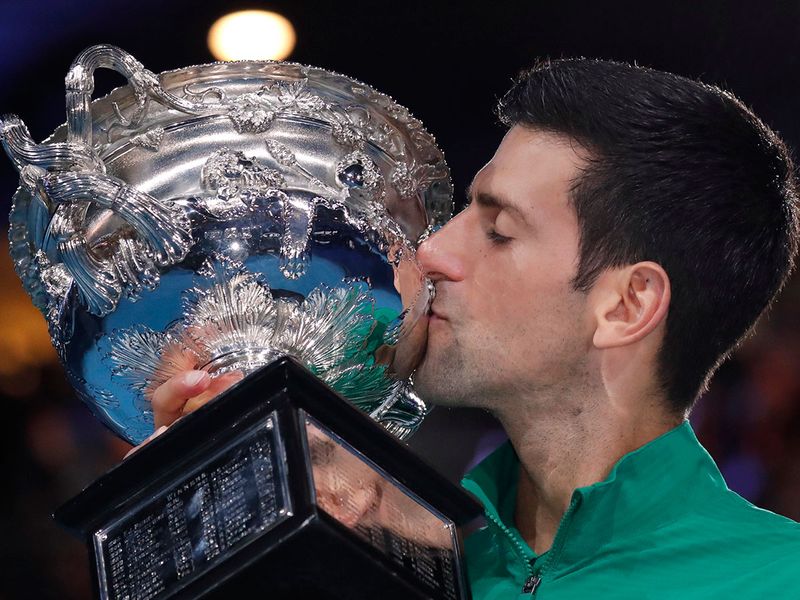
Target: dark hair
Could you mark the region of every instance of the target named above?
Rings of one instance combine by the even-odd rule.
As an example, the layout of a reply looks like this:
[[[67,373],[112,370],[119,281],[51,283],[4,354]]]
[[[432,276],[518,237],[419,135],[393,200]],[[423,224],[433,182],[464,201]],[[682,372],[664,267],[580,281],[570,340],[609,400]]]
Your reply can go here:
[[[713,86],[668,73],[610,61],[571,59],[545,62],[522,74],[498,104],[498,114],[505,126],[521,125],[569,137],[589,152],[586,167],[574,181],[571,195],[580,227],[579,263],[574,288],[587,291],[603,270],[647,260],[659,263],[670,277],[672,296],[658,362],[660,383],[675,411],[686,411],[706,385],[711,375],[767,308],[788,277],[797,248],[797,213],[792,161],[783,142],[733,95]]]

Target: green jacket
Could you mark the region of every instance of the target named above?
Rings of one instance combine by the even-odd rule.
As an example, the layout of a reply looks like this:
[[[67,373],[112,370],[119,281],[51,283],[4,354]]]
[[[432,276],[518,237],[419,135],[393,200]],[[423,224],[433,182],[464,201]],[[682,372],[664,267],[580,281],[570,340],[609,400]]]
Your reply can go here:
[[[520,463],[510,444],[505,444],[475,468],[461,483],[484,504],[488,524],[465,540],[466,562],[474,600],[526,598],[539,600],[583,598],[638,599],[800,599],[800,523],[756,507],[728,489],[713,460],[697,440],[690,425],[686,422],[620,459],[605,481],[575,490],[550,550],[537,557],[512,523]]]

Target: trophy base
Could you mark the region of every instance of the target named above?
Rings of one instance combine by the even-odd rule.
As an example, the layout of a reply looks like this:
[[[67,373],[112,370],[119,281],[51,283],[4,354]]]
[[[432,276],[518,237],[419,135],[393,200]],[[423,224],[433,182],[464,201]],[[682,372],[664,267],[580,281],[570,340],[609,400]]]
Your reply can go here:
[[[269,598],[425,598],[453,600],[470,597],[461,556],[461,529],[481,514],[480,505],[293,360],[283,357],[255,373],[185,418],[85,489],[55,512],[55,520],[87,541],[93,564],[97,597],[103,600],[132,600],[239,597],[262,593]]]

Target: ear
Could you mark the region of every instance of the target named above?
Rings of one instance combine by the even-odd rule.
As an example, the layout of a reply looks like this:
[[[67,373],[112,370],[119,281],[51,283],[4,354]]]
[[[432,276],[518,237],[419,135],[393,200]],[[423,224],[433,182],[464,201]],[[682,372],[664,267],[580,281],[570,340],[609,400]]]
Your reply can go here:
[[[663,268],[655,262],[645,261],[621,268],[608,270],[601,275],[592,291],[595,298],[594,312],[597,325],[593,339],[594,346],[601,349],[625,346],[639,341],[644,338],[665,321],[668,311],[671,295],[669,278]]]

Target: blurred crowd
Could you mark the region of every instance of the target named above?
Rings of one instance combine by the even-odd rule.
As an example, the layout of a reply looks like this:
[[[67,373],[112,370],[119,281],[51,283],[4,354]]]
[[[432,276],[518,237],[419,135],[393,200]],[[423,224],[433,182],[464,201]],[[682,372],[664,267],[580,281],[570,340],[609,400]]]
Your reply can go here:
[[[105,430],[73,394],[52,354],[42,363],[21,364],[16,371],[0,368],[0,393],[2,404],[2,474],[6,491],[0,516],[0,600],[34,599],[84,600],[92,597],[89,565],[85,545],[57,527],[50,517],[54,509],[123,458],[130,446]],[[800,319],[796,318],[800,284],[796,277],[755,333],[720,370],[691,417],[698,436],[722,470],[731,488],[758,505],[800,521],[800,365]],[[475,411],[436,409],[412,441],[413,448],[452,480],[458,480],[461,474],[502,440],[502,433],[487,415]]]

